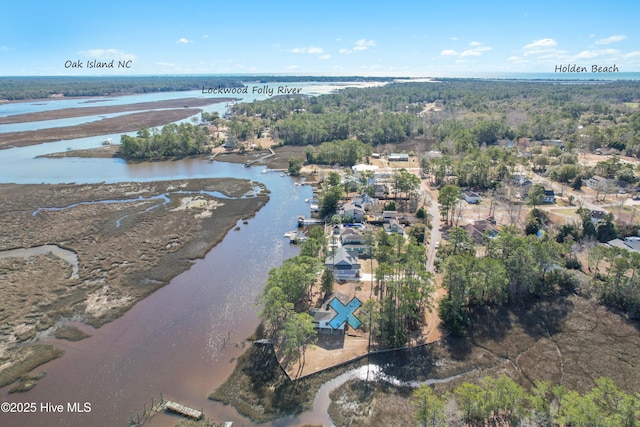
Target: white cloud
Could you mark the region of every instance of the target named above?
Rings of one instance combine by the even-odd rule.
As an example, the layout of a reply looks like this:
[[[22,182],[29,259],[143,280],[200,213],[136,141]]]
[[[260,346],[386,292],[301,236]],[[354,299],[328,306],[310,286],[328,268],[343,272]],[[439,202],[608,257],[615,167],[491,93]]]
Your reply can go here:
[[[466,57],[476,57],[481,56],[483,52],[487,52],[493,49],[488,46],[486,46],[479,42],[471,42],[470,44],[474,48],[470,49],[459,52],[455,50],[449,49],[441,51],[440,56],[465,58]]]
[[[3,45],[1,46],[0,47],[0,51],[8,51],[10,50],[9,47]]]
[[[80,51],[80,53],[86,57],[93,59],[106,59],[129,60],[135,60],[136,56],[133,54],[129,54],[121,50],[115,49],[90,49],[85,51]]]
[[[481,54],[481,52],[474,50],[465,50],[467,51],[463,51],[460,55],[460,57],[476,56],[480,56]]]
[[[322,55],[318,58],[322,60],[327,60],[331,58],[331,55],[329,54],[324,54],[326,55]]]
[[[525,59],[517,56],[512,56],[508,58],[508,61],[515,64],[521,64],[526,63],[529,61]]]
[[[449,39],[452,41],[457,41],[458,39],[458,38],[454,36]]]
[[[376,46],[375,42],[372,40],[367,40],[363,38],[363,39],[358,40],[355,44],[354,50],[365,50],[369,47],[372,47]]]
[[[324,53],[323,49],[318,47],[302,47],[300,48],[295,48],[290,51],[291,53],[304,54],[304,53],[311,54],[320,54]]]
[[[355,51],[362,51],[366,50],[370,47],[372,47],[376,46],[376,42],[372,40],[368,40],[363,38],[364,39],[360,39],[354,43],[354,48],[350,49],[343,48],[339,50],[339,53],[344,54],[350,54],[354,52]]]
[[[299,65],[290,65],[292,66],[288,66],[287,69],[290,70],[295,70],[300,68]]]
[[[557,46],[557,42],[554,40],[550,38],[544,38],[546,39],[541,39],[533,42],[524,46],[524,49],[537,49],[548,48]]]
[[[449,50],[444,50],[439,54],[442,56],[458,56],[459,53],[458,52],[454,50],[448,49]]]
[[[584,51],[583,51],[578,54],[575,58],[578,59],[587,59],[594,58],[599,56],[608,55],[617,55],[621,52],[620,51],[615,49],[606,49],[602,50]]]
[[[178,39],[176,42],[176,44],[186,44],[193,43],[193,41],[191,40],[189,40],[183,37],[183,38]]]
[[[539,59],[545,59],[568,60],[567,56],[568,52],[566,51],[556,49],[557,43],[556,41],[550,38],[544,38],[528,44],[523,47],[523,56],[535,56]]]
[[[628,37],[625,35],[614,35],[607,38],[601,39],[596,41],[595,44],[598,45],[604,45],[613,43],[621,41],[626,39]]]
[[[640,55],[640,51],[633,51],[629,53],[628,53],[623,57],[628,58],[639,57]]]

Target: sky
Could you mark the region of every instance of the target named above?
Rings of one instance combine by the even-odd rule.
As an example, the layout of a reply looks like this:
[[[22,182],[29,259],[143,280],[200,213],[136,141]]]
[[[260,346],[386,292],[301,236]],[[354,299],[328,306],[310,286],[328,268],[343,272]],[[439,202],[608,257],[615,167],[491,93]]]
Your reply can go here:
[[[579,65],[591,72],[593,66],[614,67],[616,72],[640,72],[640,1],[580,1],[568,0],[432,1],[428,0],[384,2],[368,1],[271,1],[162,1],[111,0],[104,2],[6,0],[0,20],[0,76],[83,75],[230,74],[344,75],[433,77],[444,76],[470,77],[501,73],[554,73],[557,66]],[[113,59],[115,68],[88,68],[88,60],[108,64]],[[129,64],[129,68],[117,66],[120,61]]]

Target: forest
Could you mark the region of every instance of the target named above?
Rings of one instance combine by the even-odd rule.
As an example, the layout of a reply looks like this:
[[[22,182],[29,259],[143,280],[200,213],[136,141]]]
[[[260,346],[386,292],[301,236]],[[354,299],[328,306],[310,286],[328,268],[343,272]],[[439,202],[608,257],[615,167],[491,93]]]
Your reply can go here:
[[[437,82],[419,83],[390,83],[383,86],[370,88],[347,88],[336,93],[315,97],[296,97],[267,100],[233,106],[237,115],[258,118],[274,129],[274,135],[282,144],[305,145],[352,138],[371,145],[376,152],[375,145],[401,142],[415,138],[424,138],[435,143],[435,147],[451,155],[471,152],[476,147],[512,142],[526,144],[530,140],[561,140],[573,147],[591,150],[601,147],[613,147],[635,155],[640,147],[640,111],[636,110],[640,97],[640,82],[634,81],[597,82],[593,81],[564,82],[456,79],[445,79]]]
[[[136,137],[132,137],[128,135],[121,135],[120,155],[127,160],[134,160],[166,158],[171,157],[182,157],[203,154],[210,152],[210,148],[206,145],[209,143],[209,133],[208,128],[196,126],[188,123],[182,123],[180,124],[170,124],[166,125],[159,131],[154,128],[150,130],[145,128],[138,131]]]
[[[343,81],[389,81],[389,78],[339,77],[281,76],[261,76],[249,75],[239,76],[204,75],[200,76],[124,76],[108,77],[72,76],[64,77],[60,76],[26,77],[0,77],[0,100],[22,100],[47,98],[53,95],[63,95],[67,97],[82,96],[102,96],[128,94],[198,90],[204,86],[211,87],[238,87],[248,82],[264,83],[275,82]]]
[[[415,420],[420,426],[441,427],[456,425],[477,426],[495,425],[506,426],[524,425],[533,427],[541,426],[606,427],[631,427],[637,425],[640,414],[640,394],[626,393],[618,388],[610,379],[602,377],[596,380],[595,386],[583,394],[560,385],[552,387],[547,381],[536,381],[531,390],[526,390],[505,375],[501,375],[497,378],[483,377],[478,384],[465,382],[459,386],[450,394],[438,395],[429,386],[423,385],[412,393]],[[448,402],[453,402],[458,411],[451,411]]]

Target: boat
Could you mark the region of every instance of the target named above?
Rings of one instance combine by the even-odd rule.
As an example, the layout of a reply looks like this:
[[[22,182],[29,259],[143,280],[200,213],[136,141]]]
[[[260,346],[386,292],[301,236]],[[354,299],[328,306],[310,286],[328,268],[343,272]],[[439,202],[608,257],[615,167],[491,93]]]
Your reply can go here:
[[[302,233],[297,231],[295,231],[291,233],[290,238],[290,244],[298,244],[303,242],[306,240],[306,236]]]
[[[102,145],[107,146],[112,144],[112,138],[108,138],[108,139],[102,141]]]
[[[261,171],[262,174],[266,174],[268,171],[266,168]]]

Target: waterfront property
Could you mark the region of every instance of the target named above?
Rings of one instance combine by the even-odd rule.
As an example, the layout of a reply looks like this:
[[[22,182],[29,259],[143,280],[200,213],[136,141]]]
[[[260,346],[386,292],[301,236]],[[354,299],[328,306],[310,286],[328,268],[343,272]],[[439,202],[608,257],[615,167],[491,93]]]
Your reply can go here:
[[[336,280],[354,280],[360,276],[360,265],[356,259],[343,247],[339,247],[335,249],[335,254],[329,255],[326,259],[325,266],[331,268]]]
[[[309,311],[314,320],[314,324],[320,334],[344,334],[345,330],[345,323],[340,324],[339,326],[334,328],[331,324],[331,320],[336,317],[337,313],[332,306],[331,302],[336,299],[345,305],[349,300],[348,296],[338,292],[336,292],[326,296],[320,308],[313,308]]]

